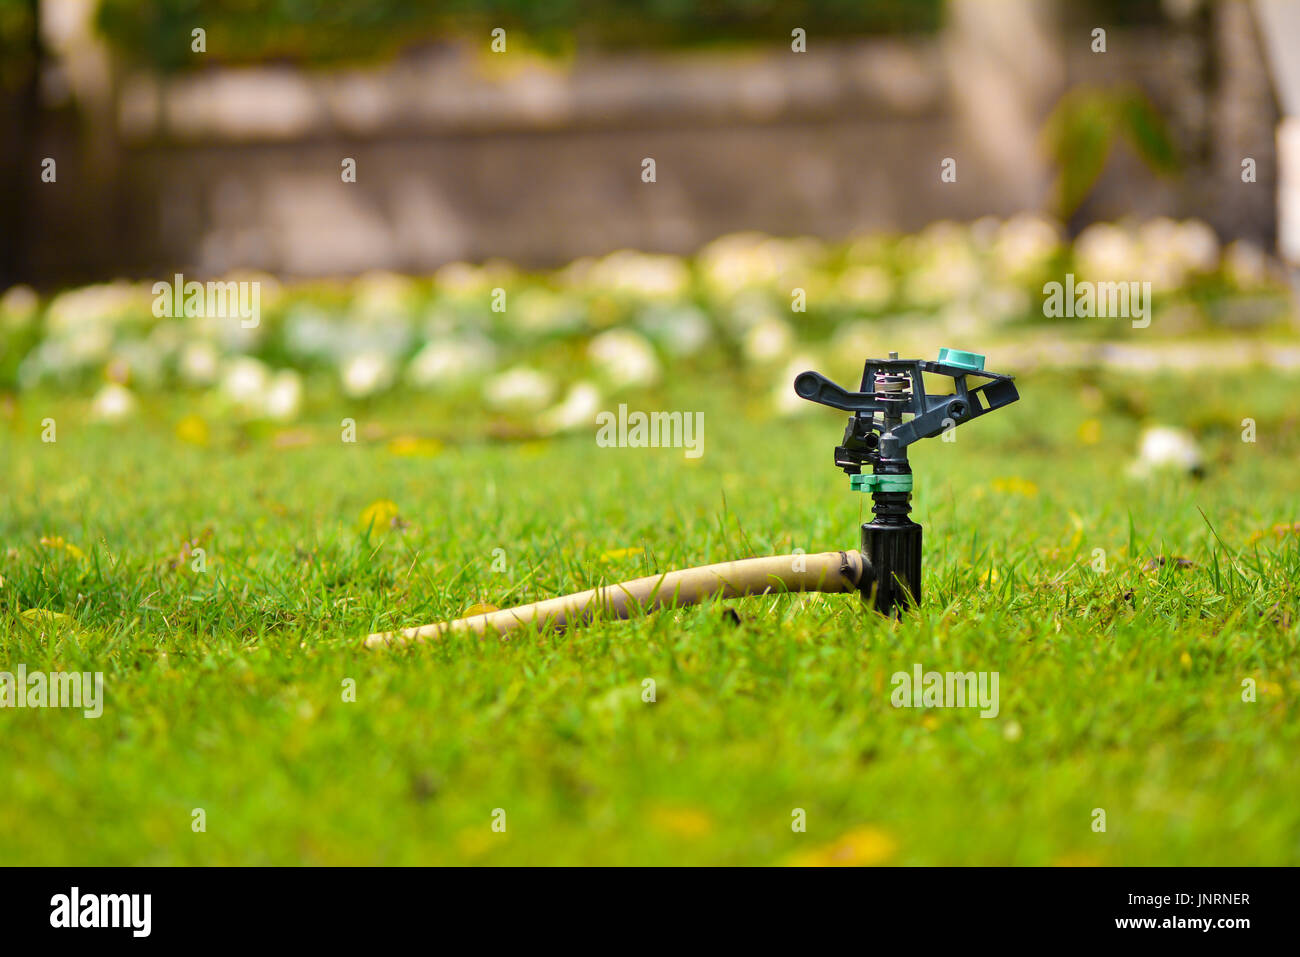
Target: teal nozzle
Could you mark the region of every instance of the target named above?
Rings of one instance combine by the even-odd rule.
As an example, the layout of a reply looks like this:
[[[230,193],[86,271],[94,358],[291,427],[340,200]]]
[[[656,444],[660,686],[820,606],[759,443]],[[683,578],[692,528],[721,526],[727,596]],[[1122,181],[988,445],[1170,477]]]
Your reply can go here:
[[[973,371],[984,371],[985,355],[949,348],[941,348],[938,359],[939,363],[955,367],[967,369]]]

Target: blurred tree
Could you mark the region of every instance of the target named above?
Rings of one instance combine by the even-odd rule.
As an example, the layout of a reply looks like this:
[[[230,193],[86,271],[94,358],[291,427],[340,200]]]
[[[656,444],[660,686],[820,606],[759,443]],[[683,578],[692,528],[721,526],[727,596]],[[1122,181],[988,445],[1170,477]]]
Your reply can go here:
[[[1182,167],[1168,128],[1158,111],[1141,91],[1131,86],[1104,88],[1081,86],[1066,91],[1044,124],[1043,143],[1058,172],[1054,183],[1052,202],[1054,212],[1064,222],[1068,222],[1097,182],[1118,140],[1125,139],[1148,167],[1159,175],[1171,175]]]

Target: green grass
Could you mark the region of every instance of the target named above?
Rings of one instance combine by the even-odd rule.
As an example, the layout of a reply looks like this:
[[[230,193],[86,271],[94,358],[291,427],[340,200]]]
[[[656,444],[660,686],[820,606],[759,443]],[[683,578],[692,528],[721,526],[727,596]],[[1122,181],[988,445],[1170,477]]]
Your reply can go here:
[[[369,631],[451,618],[475,602],[518,603],[656,571],[738,557],[853,546],[864,502],[830,463],[842,416],[822,409],[792,422],[763,418],[736,383],[662,395],[640,405],[705,411],[705,457],[694,463],[675,450],[601,450],[589,435],[532,443],[449,442],[436,456],[396,456],[381,437],[341,444],[336,423],[347,414],[387,435],[449,428],[446,408],[412,401],[313,410],[307,444],[279,449],[270,434],[214,424],[211,445],[197,448],[173,435],[186,400],[154,401],[131,426],[88,426],[82,401],[30,395],[0,423],[0,669],[104,671],[107,703],[98,721],[65,710],[0,710],[0,863],[189,864],[280,863],[771,863],[827,859],[902,864],[1300,864],[1300,676],[1297,647],[1300,536],[1271,531],[1300,519],[1293,381],[1168,380],[1151,385],[1085,376],[1021,379],[1023,402],[915,450],[915,517],[926,526],[925,603],[901,623],[870,616],[852,596],[785,596],[736,602],[738,626],[715,604],[551,635],[447,639],[422,648],[366,652],[357,643]],[[1001,714],[892,708],[890,675],[920,662],[926,670],[999,671]],[[1125,478],[1143,412],[1165,422],[1194,421],[1211,459],[1206,480]],[[405,527],[359,532],[360,513],[380,498],[397,502]],[[207,572],[176,560],[184,540],[203,536]],[[1188,557],[1194,566],[1144,568],[1153,556]],[[58,419],[58,443],[39,442],[42,417]],[[1241,443],[1239,420],[1256,418],[1260,441]],[[1082,445],[1079,426],[1095,418],[1101,440]],[[794,808],[807,811],[807,833],[791,831]],[[1106,809],[1106,833],[1092,831],[1093,808]],[[206,832],[191,830],[192,809],[205,809]],[[506,833],[491,830],[495,808],[506,810]],[[640,698],[645,678],[658,684],[654,704]],[[1245,678],[1257,683],[1256,702],[1242,702]],[[356,680],[356,703],[343,701],[344,679]],[[1106,573],[1093,571],[1094,549],[1105,549]],[[56,535],[85,554],[40,543]],[[505,549],[506,571],[492,570],[495,548]],[[42,622],[33,607],[68,616]]]

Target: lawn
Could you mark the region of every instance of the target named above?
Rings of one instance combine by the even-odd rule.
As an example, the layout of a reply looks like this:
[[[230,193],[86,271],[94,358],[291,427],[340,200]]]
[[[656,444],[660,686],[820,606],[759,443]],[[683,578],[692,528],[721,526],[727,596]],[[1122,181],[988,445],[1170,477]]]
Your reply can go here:
[[[782,419],[763,409],[744,373],[670,377],[641,406],[703,411],[706,451],[598,448],[590,431],[517,439],[483,413],[430,396],[339,400],[317,391],[294,426],[243,425],[209,416],[185,393],[145,395],[134,419],[92,425],[85,397],[41,386],[8,403],[0,423],[0,669],[103,671],[106,697],[100,719],[54,708],[0,711],[0,864],[678,864],[1300,864],[1299,522],[1295,380],[1238,373],[1147,379],[1086,372],[1022,375],[1021,402],[914,449],[914,516],[927,530],[923,605],[899,622],[872,616],[851,596],[781,596],[701,606],[555,634],[447,638],[419,648],[364,651],[367,632],[455,617],[477,602],[505,606],[668,569],[750,556],[854,547],[866,500],[830,462],[843,417],[824,408]],[[1000,713],[891,707],[891,675],[924,669],[999,672]],[[1138,482],[1125,474],[1144,420],[1191,424],[1208,453],[1205,479],[1165,473]],[[1242,417],[1257,421],[1258,442],[1241,441]],[[357,420],[357,442],[341,442],[342,418]],[[57,442],[40,441],[44,418],[58,422]]]

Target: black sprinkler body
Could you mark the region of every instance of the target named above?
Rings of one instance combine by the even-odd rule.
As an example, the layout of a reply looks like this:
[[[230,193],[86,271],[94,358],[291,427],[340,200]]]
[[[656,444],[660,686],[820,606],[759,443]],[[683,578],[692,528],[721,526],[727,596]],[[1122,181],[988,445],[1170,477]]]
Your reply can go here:
[[[906,449],[919,439],[937,436],[963,423],[1018,400],[1019,394],[1011,376],[985,371],[983,355],[943,348],[937,361],[899,359],[895,352],[886,359],[867,359],[859,392],[850,392],[816,372],[803,372],[795,378],[794,387],[799,397],[851,413],[842,444],[835,449],[835,465],[850,475],[851,489],[873,494],[873,519],[861,526],[861,551],[865,566],[859,584],[863,598],[883,615],[895,615],[921,599],[922,527],[909,518],[913,479]],[[933,396],[925,392],[923,372],[953,378],[953,393]],[[987,380],[973,387],[966,382],[969,376]],[[863,464],[871,466],[871,474],[863,474]]]

